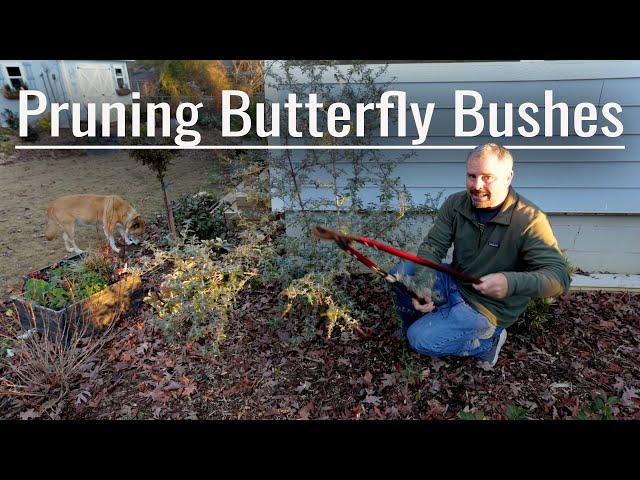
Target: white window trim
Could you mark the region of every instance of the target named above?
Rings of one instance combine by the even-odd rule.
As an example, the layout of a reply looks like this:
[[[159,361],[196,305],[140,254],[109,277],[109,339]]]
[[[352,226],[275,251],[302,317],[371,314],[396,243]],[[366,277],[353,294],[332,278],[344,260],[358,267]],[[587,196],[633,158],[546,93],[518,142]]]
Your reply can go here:
[[[13,88],[11,81],[12,78],[18,78],[15,76],[9,75],[8,68],[12,67],[16,67],[20,69],[22,83],[28,86],[26,78],[26,73],[22,63],[6,63],[2,65],[5,81],[1,88],[5,88],[5,84],[9,84]]]
[[[114,78],[114,83],[115,81],[116,88],[126,88],[130,89],[131,87],[126,73],[126,69],[125,67],[121,65],[114,64],[111,66]],[[123,82],[123,87],[119,87],[118,82],[118,78],[122,78]],[[117,69],[119,68],[122,72],[120,76],[116,73],[116,69]]]

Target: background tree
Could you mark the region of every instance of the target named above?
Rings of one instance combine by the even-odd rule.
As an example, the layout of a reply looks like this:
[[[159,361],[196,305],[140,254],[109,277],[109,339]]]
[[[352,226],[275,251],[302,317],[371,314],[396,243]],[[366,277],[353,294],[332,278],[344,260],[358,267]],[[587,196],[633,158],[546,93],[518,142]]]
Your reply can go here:
[[[151,95],[166,96],[171,97],[171,103],[176,105],[185,98],[197,99],[207,95],[213,97],[215,111],[220,111],[222,90],[239,89],[247,93],[252,99],[262,92],[264,84],[263,62],[252,60],[229,60],[225,61],[215,60],[138,60],[130,67],[131,73],[144,72],[153,72],[152,88],[148,88],[147,96]]]
[[[130,150],[129,155],[133,158],[152,169],[156,174],[161,186],[167,217],[169,227],[173,240],[177,242],[177,235],[173,213],[167,192],[168,185],[166,182],[166,174],[172,158],[176,155],[177,151],[165,149],[146,149],[144,150]]]

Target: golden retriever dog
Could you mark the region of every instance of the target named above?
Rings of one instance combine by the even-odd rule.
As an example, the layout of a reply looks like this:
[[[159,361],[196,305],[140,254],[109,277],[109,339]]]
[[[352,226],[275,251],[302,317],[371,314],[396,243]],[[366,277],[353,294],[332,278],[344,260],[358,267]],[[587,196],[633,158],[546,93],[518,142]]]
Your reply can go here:
[[[96,195],[80,194],[60,197],[50,203],[47,212],[47,225],[45,233],[46,240],[53,240],[61,231],[67,251],[74,253],[82,253],[75,243],[74,235],[76,223],[83,224],[97,224],[102,223],[103,230],[111,248],[116,252],[120,251],[115,242],[114,235],[116,228],[127,245],[136,244],[140,241],[138,237],[142,234],[146,225],[142,218],[131,204],[119,196],[115,195]]]

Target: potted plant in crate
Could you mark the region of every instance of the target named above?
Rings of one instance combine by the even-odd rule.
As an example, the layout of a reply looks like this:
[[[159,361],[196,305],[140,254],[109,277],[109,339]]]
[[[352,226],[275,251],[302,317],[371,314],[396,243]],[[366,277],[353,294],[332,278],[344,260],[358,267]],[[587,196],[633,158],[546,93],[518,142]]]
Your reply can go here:
[[[119,96],[126,96],[131,94],[131,89],[126,85],[124,85],[121,87],[116,88],[116,94]]]
[[[29,273],[24,279],[21,295],[12,297],[13,304],[24,329],[35,329],[45,334],[52,340],[66,340],[78,327],[92,331],[109,325],[128,309],[140,289],[142,282],[140,273],[129,271],[126,264],[120,265],[112,255],[82,253],[62,260],[46,268]]]
[[[5,84],[1,91],[4,97],[9,100],[15,100],[19,99],[20,90],[27,90],[28,86],[23,82],[21,82],[20,88],[16,88],[9,84]]]

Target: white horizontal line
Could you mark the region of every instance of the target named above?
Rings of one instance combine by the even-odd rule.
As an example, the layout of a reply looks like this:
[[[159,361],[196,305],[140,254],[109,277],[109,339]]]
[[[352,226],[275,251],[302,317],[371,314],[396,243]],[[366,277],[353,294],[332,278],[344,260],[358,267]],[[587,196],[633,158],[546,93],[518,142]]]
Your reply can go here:
[[[58,145],[16,145],[15,150],[471,150],[477,145],[352,145],[343,146],[297,145],[290,145],[286,146],[280,145],[248,145],[244,146],[234,145],[208,145],[186,146],[164,145],[140,145],[136,146],[92,145],[83,146],[75,145],[66,146]],[[507,149],[518,150],[625,150],[625,145],[615,146],[608,145],[578,146],[564,145],[560,146],[546,145],[504,145]]]

